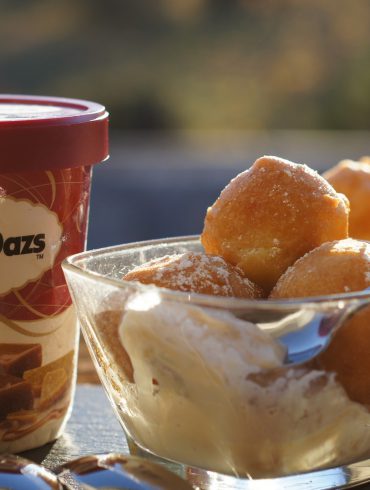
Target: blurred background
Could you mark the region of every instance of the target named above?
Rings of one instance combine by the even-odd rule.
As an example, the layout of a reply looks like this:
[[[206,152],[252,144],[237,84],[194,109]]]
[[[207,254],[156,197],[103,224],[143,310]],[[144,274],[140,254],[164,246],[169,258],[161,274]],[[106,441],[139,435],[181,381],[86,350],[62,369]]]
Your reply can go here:
[[[252,164],[259,155],[274,154],[308,164],[321,171],[346,158],[357,158],[370,152],[370,4],[369,0],[232,0],[31,0],[0,0],[0,92],[51,95],[89,99],[105,104],[111,114],[111,159],[96,167],[92,191],[89,248],[153,238],[200,233],[207,206],[211,204],[229,179]]]

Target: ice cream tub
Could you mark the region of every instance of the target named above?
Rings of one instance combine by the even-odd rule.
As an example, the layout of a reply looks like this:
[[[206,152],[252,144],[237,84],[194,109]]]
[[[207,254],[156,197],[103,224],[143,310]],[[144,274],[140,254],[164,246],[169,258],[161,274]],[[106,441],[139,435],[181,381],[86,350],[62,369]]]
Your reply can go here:
[[[0,379],[0,452],[17,452],[43,445],[59,436],[69,416],[74,393],[79,334],[76,317],[60,264],[67,256],[85,250],[92,166],[108,158],[108,115],[103,106],[89,101],[62,98],[0,95]]]

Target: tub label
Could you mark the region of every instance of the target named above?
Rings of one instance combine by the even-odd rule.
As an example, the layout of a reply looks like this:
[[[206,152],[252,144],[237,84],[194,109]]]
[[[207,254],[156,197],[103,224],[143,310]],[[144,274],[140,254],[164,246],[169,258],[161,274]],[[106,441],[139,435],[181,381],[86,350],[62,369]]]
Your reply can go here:
[[[1,272],[0,295],[22,287],[28,282],[33,281],[40,277],[48,270],[52,268],[61,246],[62,227],[56,214],[41,204],[34,204],[25,200],[18,200],[3,196],[0,200],[0,268]]]

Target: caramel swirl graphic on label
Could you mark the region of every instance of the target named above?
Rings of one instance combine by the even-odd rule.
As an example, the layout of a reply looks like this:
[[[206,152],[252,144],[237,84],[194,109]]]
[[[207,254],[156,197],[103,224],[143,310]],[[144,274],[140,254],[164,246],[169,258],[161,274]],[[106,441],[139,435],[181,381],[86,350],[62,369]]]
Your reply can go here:
[[[52,194],[51,195],[51,201],[49,206],[51,209],[54,204],[56,196],[56,184],[54,176],[52,172],[50,171],[46,171],[45,173],[47,176],[50,182]]]
[[[33,307],[30,303],[28,303],[18,291],[14,291],[14,295],[19,301],[29,312],[33,313],[36,317],[43,318],[51,318],[57,315],[62,311],[64,310],[66,306],[68,306],[69,302],[69,298],[67,297],[64,303],[58,306],[58,307],[54,312],[54,313],[50,315],[44,314],[38,310]],[[61,288],[65,288],[64,284],[61,286],[56,286],[55,289]]]
[[[57,419],[63,416],[68,409],[70,403],[68,403],[61,408],[55,409],[48,413],[45,417],[41,418],[35,423],[25,428],[16,430],[12,429],[4,433],[2,440],[7,442],[16,440],[29,434],[37,429],[41,427],[48,422],[54,419]]]
[[[61,325],[59,325],[53,329],[49,331],[43,332],[33,332],[25,329],[15,322],[7,318],[0,314],[0,322],[4,323],[6,326],[15,331],[23,335],[30,337],[44,337],[50,335],[55,332],[60,328],[61,328]]]

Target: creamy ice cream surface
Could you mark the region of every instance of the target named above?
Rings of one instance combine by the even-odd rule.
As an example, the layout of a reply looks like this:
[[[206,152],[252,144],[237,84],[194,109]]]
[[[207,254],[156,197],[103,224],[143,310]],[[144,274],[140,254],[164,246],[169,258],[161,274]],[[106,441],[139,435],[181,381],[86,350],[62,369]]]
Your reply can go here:
[[[286,351],[279,343],[255,325],[237,318],[229,312],[161,299],[154,293],[140,295],[128,306],[119,329],[119,337],[132,362],[134,383],[124,387],[122,396],[117,396],[116,403],[129,432],[140,445],[163,457],[221,472],[255,477],[279,475],[340,463],[363,456],[370,446],[370,416],[366,408],[350,400],[333,375],[300,367],[282,367]]]

